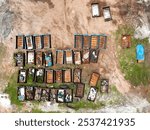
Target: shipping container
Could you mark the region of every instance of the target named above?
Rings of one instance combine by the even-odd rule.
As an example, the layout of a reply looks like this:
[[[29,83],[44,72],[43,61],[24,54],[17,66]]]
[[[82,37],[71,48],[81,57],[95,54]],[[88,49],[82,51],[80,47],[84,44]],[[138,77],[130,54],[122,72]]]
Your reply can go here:
[[[108,5],[107,7],[103,7],[103,13],[104,19],[105,21],[109,21],[113,19],[112,18],[110,8]]]
[[[53,83],[54,83],[54,70],[47,69],[45,73],[46,74],[45,79],[46,79],[46,83],[50,84]]]
[[[89,49],[90,47],[91,40],[91,36],[87,35],[84,35],[83,38],[83,49]]]
[[[74,38],[75,36],[74,48],[81,49],[82,49],[83,43],[83,35],[75,35]]]
[[[35,72],[37,70],[33,67],[29,67],[31,68],[28,68],[27,81],[29,83],[31,83],[35,81]]]
[[[90,101],[93,101],[94,102],[96,98],[97,94],[97,90],[95,88],[91,87],[89,92],[88,95],[87,99]]]
[[[64,64],[64,51],[62,50],[56,50],[56,64]]]
[[[99,51],[100,50],[96,49],[97,50],[94,49],[90,50],[90,63],[97,63],[98,61],[99,55]]]
[[[34,66],[35,62],[35,52],[33,51],[27,51],[27,64],[33,64]]]
[[[35,81],[38,83],[43,83],[44,81],[44,69],[43,68],[40,68],[36,69]]]
[[[91,4],[92,10],[92,17],[100,17],[100,10],[99,3],[93,3]]]
[[[76,50],[75,52],[74,50],[74,64],[79,65],[81,64],[81,51]]]
[[[55,79],[56,83],[62,83],[63,76],[62,71],[63,70],[55,70],[55,76],[56,78]]]
[[[100,87],[100,92],[102,93],[106,93],[104,92],[108,93],[109,85],[109,80],[107,79],[101,79],[100,84],[101,82]]]
[[[100,49],[106,49],[107,40],[107,36],[105,35],[100,35],[100,39],[99,46]]]
[[[92,35],[91,38],[91,47],[90,45],[91,49],[98,49],[99,47],[100,36],[98,35]]]
[[[52,102],[56,101],[57,97],[57,93],[58,89],[52,88],[50,90],[50,101],[54,101]]]
[[[35,87],[35,93],[34,100],[36,101],[40,101],[41,100],[42,88],[40,87]]]
[[[36,65],[38,66],[42,66],[43,64],[43,52],[41,51],[37,51],[36,54]]]
[[[97,84],[100,77],[100,74],[95,72],[93,72],[90,79],[90,86],[92,87],[96,87]]]
[[[84,97],[85,86],[86,85],[82,83],[78,83],[77,85],[76,83],[76,90],[75,97],[82,98]]]
[[[17,92],[17,96],[19,101],[25,101],[25,97],[26,99],[25,94],[25,86],[20,86],[19,88],[18,86]]]
[[[34,35],[33,39],[34,39],[35,48],[38,49],[42,49],[43,47],[42,40],[42,36],[40,35]]]
[[[26,49],[33,50],[31,49],[35,49],[34,41],[33,40],[33,36],[31,35],[26,35],[25,37]]]
[[[18,78],[18,83],[26,83],[27,81],[27,71],[25,69],[21,69],[20,71],[19,69]]]
[[[25,49],[26,47],[24,35],[20,35],[16,36],[16,49]]]
[[[51,51],[47,51],[43,54],[45,54],[45,60],[44,58],[45,62],[45,66],[47,67],[49,67],[53,66],[53,56]]]
[[[57,92],[57,96],[56,101],[59,103],[64,103],[65,101],[65,89],[58,89]]]
[[[50,96],[49,98],[50,94],[50,89],[48,88],[42,88],[41,95],[41,101],[50,101]]]
[[[19,67],[24,67],[25,65],[25,53],[21,52],[17,52],[19,53],[15,53],[14,56],[15,61],[15,65]]]
[[[73,51],[71,50],[65,50],[65,63],[68,64],[73,64]]]
[[[47,34],[43,35],[43,42],[42,42],[45,49],[51,48],[51,35],[50,34]]]
[[[130,48],[131,46],[131,35],[122,35],[122,48]]]
[[[64,70],[63,71],[63,78],[65,83],[69,83],[72,82],[72,69],[66,69]]]
[[[89,49],[84,49],[82,52],[82,63],[85,64],[89,64],[90,62],[90,53]]]
[[[26,98],[26,100],[30,100],[28,101],[33,100],[34,100],[34,97],[35,91],[33,86],[26,86],[25,92]]]
[[[63,102],[68,103],[72,103],[73,101],[73,90],[71,89],[65,89],[65,101]]]
[[[73,72],[73,82],[76,83],[81,83],[82,70],[79,68],[75,68]]]

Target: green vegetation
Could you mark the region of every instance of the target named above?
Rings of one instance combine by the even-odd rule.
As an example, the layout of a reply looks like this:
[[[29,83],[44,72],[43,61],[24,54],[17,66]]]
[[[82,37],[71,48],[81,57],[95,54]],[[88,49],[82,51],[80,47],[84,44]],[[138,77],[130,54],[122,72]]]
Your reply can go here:
[[[137,39],[136,40],[133,36],[132,39],[132,43],[131,48],[127,49],[122,49],[118,51],[119,57],[119,61],[122,72],[125,74],[125,79],[131,82],[131,84],[136,86],[141,85],[147,86],[150,82],[150,65],[146,64],[146,62],[141,63],[137,63],[136,58],[136,45],[139,43],[143,44],[145,48],[149,47],[150,45],[148,45],[148,38],[142,39],[143,40]],[[122,34],[130,34],[132,37],[134,33],[134,28],[133,28],[130,26],[124,25],[126,26],[119,26],[118,29],[115,34],[117,43],[121,44],[120,42]]]
[[[102,102],[93,102],[86,100],[87,101],[82,100],[80,101],[79,101],[68,104],[68,108],[69,107],[76,110],[83,109],[94,109],[95,110],[105,106],[106,105]]]
[[[111,85],[110,88],[111,88],[111,92],[113,96],[112,97],[108,102],[107,104],[112,105],[117,105],[123,102],[124,98],[124,97],[117,89],[115,85]]]
[[[21,107],[23,105],[22,102],[20,102],[17,98],[17,85],[18,87],[17,82],[17,73],[14,73],[11,77],[9,81],[8,86],[5,91],[5,92],[9,94],[12,105],[13,104],[18,105],[16,106]]]
[[[116,93],[117,93],[118,96],[120,94],[121,96],[121,94],[117,89],[115,85],[110,85],[111,91],[111,92]]]
[[[30,74],[28,74],[27,81],[27,83],[33,83],[34,79],[34,75]]]
[[[30,67],[36,68],[36,65],[32,64],[28,64],[26,63],[24,67],[24,69],[25,69],[32,68]]]
[[[45,112],[39,109],[35,108],[36,109],[32,109],[32,113],[43,113]]]
[[[43,77],[44,75],[40,76],[35,77],[37,78],[36,81],[37,79],[37,83],[43,83]]]
[[[73,83],[54,83],[48,86],[53,86],[55,88],[60,88],[60,86],[68,86],[68,88],[73,89],[75,88]]]
[[[98,82],[95,88],[96,88],[99,93],[100,90],[100,83],[101,85],[100,80],[98,80]]]

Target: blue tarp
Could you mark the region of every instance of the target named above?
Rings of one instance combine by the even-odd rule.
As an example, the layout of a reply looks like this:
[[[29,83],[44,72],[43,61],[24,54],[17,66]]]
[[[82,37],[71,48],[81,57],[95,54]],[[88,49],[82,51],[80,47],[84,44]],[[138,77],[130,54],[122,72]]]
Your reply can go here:
[[[45,56],[45,59],[48,63],[48,67],[51,67],[52,65],[52,60],[50,56]]]
[[[144,51],[144,46],[140,44],[139,43],[136,47],[136,59],[139,60],[144,60],[145,59],[145,55],[144,57],[145,54],[144,53],[145,49]]]

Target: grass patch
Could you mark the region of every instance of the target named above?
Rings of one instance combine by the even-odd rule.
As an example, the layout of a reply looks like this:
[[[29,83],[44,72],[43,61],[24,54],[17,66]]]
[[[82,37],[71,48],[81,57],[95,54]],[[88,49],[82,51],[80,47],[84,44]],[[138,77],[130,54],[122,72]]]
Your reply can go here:
[[[66,86],[71,89],[75,89],[75,85],[72,83],[54,83],[47,86],[53,86],[53,88],[60,88],[62,86]]]
[[[22,102],[20,102],[17,98],[17,88],[18,86],[17,81],[17,72],[13,74],[10,79],[7,87],[5,90],[5,92],[9,94],[12,105],[13,104],[18,105],[16,106],[21,107],[23,105]]]
[[[132,43],[131,48],[127,49],[122,49],[118,51],[119,57],[119,59],[120,67],[122,71],[125,75],[125,79],[129,81],[130,81],[131,84],[135,86],[142,85],[146,86],[147,85],[150,83],[150,65],[146,64],[146,62],[142,63],[137,63],[136,58],[136,47],[138,43],[139,43],[143,44],[145,48],[149,46],[148,43],[148,38],[142,39],[137,39],[133,37],[132,38]],[[121,45],[121,41],[120,41],[122,34],[129,34],[133,36],[134,32],[134,28],[133,28],[130,26],[124,25],[126,26],[119,26],[117,31],[116,32],[116,40],[119,45]]]
[[[45,113],[45,112],[39,109],[35,109],[37,108],[33,109],[32,108],[32,113]]]
[[[87,101],[82,100],[80,101],[74,102],[67,105],[69,107],[76,110],[83,109],[91,109],[95,110],[105,106],[106,105],[102,102],[92,102],[87,100]]]
[[[31,85],[34,81],[34,76],[32,74],[28,74],[27,79],[27,83],[31,83]]]
[[[110,88],[112,93],[113,92],[119,94],[121,94],[117,89],[115,85],[111,85]]]
[[[123,102],[124,101],[124,97],[117,89],[115,85],[112,85],[110,86],[111,90],[112,95],[113,94],[111,99],[108,101],[108,105],[117,105]]]

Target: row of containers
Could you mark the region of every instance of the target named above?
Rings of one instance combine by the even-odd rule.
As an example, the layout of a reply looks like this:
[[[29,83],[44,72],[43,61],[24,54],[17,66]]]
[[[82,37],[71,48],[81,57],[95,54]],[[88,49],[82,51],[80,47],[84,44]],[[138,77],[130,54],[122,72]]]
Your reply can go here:
[[[97,3],[92,3],[91,5],[92,13],[92,17],[99,17],[103,16],[105,21],[109,21],[112,20],[112,15],[111,14],[110,7],[108,6],[104,6],[100,3],[99,2]]]
[[[64,70],[60,69],[54,70],[50,69],[38,68],[36,69],[32,67],[28,69],[20,69],[18,73],[18,83],[28,83],[26,82],[30,83],[34,82],[39,83],[45,83],[49,84],[58,83],[70,83],[72,82],[77,83],[81,83],[81,79],[82,69],[76,68],[74,70],[70,69],[62,69]]]
[[[99,51],[101,51],[97,48],[105,48],[107,39],[107,37],[105,36],[96,35],[92,36],[75,35],[75,46],[76,50],[70,50],[72,49],[64,50],[57,50],[55,51],[57,52],[53,55],[52,51],[44,51],[38,50],[34,51],[34,50],[27,51],[26,55],[26,57],[24,52],[21,52],[15,53],[14,57],[15,57],[16,66],[24,66],[25,64],[25,63],[29,64],[40,65],[38,66],[46,65],[44,66],[49,67],[53,66],[54,62],[54,55],[56,56],[56,64],[80,64],[97,63],[99,55]],[[136,48],[136,58],[138,62],[140,62],[144,61],[145,57],[144,47],[142,44],[138,44]],[[129,35],[123,35],[122,38],[122,48],[130,48],[131,46],[131,36]],[[91,49],[87,49],[89,48],[89,45],[91,45]],[[87,44],[82,44],[84,43],[89,43]],[[25,61],[26,59],[26,62]]]
[[[85,34],[76,34],[75,33],[74,38],[75,36],[74,41],[75,39],[74,44],[74,48],[81,49],[106,49],[107,37],[107,35],[103,34],[95,34],[91,35]]]
[[[77,50],[73,50],[67,49],[69,50],[56,50],[56,52],[55,54],[51,51],[50,50],[46,51],[37,51],[31,50],[33,51],[27,51],[26,53],[22,52],[18,52],[14,54],[15,65],[19,67],[24,67],[25,65],[25,64],[41,66],[50,67],[54,65],[54,56],[55,58],[55,64],[60,64],[58,65],[67,64],[74,64],[78,65],[83,64],[96,63],[98,62],[99,54],[100,50],[96,49],[91,49]]]
[[[29,100],[42,101],[55,101],[59,103],[71,103],[75,97],[80,99],[84,97],[85,88],[85,84],[81,83],[79,77],[81,78],[81,76],[78,77],[78,73],[74,72],[75,73],[77,74],[75,80],[78,82],[74,82],[74,88],[70,89],[68,85],[60,85],[59,88],[53,88],[53,86],[49,87],[31,86],[19,86],[18,89],[17,94],[18,92],[18,100],[21,101]],[[100,80],[100,76],[98,73],[94,72],[91,75],[91,77],[89,83],[90,89],[87,98],[90,101],[95,101],[98,91],[97,84],[98,86],[98,81],[100,81],[100,91],[102,93],[108,92],[109,86],[109,80],[107,79],[102,79]],[[66,77],[63,79],[69,79],[67,78],[72,76],[70,75],[69,77],[70,71],[71,70],[64,70],[64,77],[66,72],[67,73],[68,73]],[[51,76],[47,78],[51,80],[53,76],[52,76],[51,73],[55,72],[52,70],[48,70]],[[58,71],[56,69],[55,74],[56,72],[56,78],[58,75],[57,76]],[[81,69],[77,70],[77,69],[73,71],[79,71],[80,74]]]
[[[20,35],[16,36],[16,49],[25,49],[30,50],[37,49],[41,49],[45,48],[45,49],[53,47],[51,45],[51,36],[50,34],[46,34],[44,35]],[[104,34],[96,34],[90,35],[86,34],[82,35],[78,34],[75,34],[74,37],[74,48],[81,49],[93,49],[104,48],[104,49],[106,48],[107,36]]]
[[[18,73],[18,83],[33,83],[31,82],[42,83],[50,84],[57,83],[80,83],[82,82],[81,76],[82,78],[82,69],[78,68],[70,69],[71,68],[61,69],[57,69],[55,70],[51,69],[37,68],[31,67],[27,69],[20,69]],[[93,72],[93,73],[90,80],[90,86],[96,86],[97,84],[97,82],[100,76],[98,73]]]
[[[37,49],[41,49],[46,48],[44,49],[51,48],[51,35],[49,34],[44,34],[42,35],[20,35],[16,36],[16,49],[30,49],[28,50]]]

